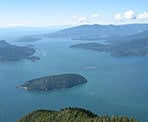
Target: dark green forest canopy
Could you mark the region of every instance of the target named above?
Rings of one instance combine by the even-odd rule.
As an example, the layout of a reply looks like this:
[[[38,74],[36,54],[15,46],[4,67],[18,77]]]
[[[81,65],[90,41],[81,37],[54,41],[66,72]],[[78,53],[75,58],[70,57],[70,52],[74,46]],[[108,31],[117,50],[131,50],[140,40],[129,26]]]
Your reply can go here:
[[[88,110],[83,109],[79,108],[67,108],[63,109],[59,111],[43,110],[37,110],[30,113],[19,120],[16,122],[139,122],[133,118],[130,118],[126,116],[111,116],[111,117],[106,115],[104,116],[98,116],[90,111]]]
[[[56,89],[70,88],[75,86],[78,85],[86,83],[87,81],[84,77],[78,74],[59,74],[61,75],[56,75],[41,77],[42,78],[33,79],[28,81],[24,84],[18,87],[31,91],[29,90],[34,91],[46,91]]]

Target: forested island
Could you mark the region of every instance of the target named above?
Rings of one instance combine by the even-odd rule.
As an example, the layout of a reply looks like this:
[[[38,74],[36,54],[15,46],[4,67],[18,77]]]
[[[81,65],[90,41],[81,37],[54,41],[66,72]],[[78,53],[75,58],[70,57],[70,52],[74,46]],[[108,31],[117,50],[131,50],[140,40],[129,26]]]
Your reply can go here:
[[[0,43],[0,62],[11,61],[18,61],[23,59],[30,60],[34,62],[37,60],[41,59],[40,58],[36,56],[33,56],[34,52],[35,54],[35,49],[34,49],[30,47],[22,46],[18,46],[10,44],[4,40],[1,40]]]
[[[29,91],[47,91],[56,89],[60,89],[69,88],[82,84],[86,83],[87,81],[84,77],[78,74],[61,74],[59,75],[53,75],[39,78],[30,80],[26,82],[22,85],[18,87],[21,88],[22,88]]]
[[[112,116],[112,117],[105,115],[107,116],[98,116],[90,111],[88,110],[87,110],[80,108],[67,108],[63,109],[59,110],[61,111],[44,110],[38,110],[34,111],[23,117],[19,120],[16,122],[139,122],[133,118],[130,118],[126,116]]]

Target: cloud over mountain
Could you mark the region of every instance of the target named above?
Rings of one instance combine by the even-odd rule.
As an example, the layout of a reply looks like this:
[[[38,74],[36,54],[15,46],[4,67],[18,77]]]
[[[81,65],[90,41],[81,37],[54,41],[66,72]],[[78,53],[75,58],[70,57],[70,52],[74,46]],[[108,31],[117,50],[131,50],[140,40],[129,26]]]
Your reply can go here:
[[[137,18],[142,19],[148,19],[148,12],[144,12],[140,14],[137,16]]]
[[[114,18],[118,20],[121,20],[122,18],[122,17],[121,13],[117,13],[119,14],[116,14]]]
[[[99,17],[100,19],[100,15],[98,14],[91,14],[93,15],[85,16],[74,16],[73,19],[74,19],[76,23],[82,24],[91,23],[95,23],[98,19]]]
[[[136,16],[134,11],[133,10],[130,10],[126,11],[124,13],[120,13],[116,14],[114,18],[118,20],[125,19],[136,19]]]
[[[117,13],[114,17],[114,19],[118,20],[122,20],[122,19],[126,20],[127,18],[127,20],[140,19],[148,19],[148,12],[145,11],[145,12],[138,14],[134,14],[136,13],[132,10],[127,10],[129,11],[126,11],[122,13]]]
[[[88,17],[84,16],[74,16],[73,18],[79,23],[87,23],[88,21]]]
[[[132,10],[127,10],[129,11],[125,11],[124,14],[124,18],[127,19],[136,19],[136,16],[134,11]]]

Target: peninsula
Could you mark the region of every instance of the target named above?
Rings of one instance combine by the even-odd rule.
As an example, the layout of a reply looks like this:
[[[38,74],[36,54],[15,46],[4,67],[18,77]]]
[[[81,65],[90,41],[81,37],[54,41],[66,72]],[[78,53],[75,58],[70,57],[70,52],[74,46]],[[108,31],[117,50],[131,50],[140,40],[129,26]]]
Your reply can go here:
[[[11,61],[18,61],[24,59],[30,60],[34,62],[35,61],[40,59],[39,57],[35,56],[32,55],[35,53],[35,49],[31,48],[32,47],[22,46],[18,46],[10,44],[4,40],[1,40],[0,43],[0,62]]]
[[[136,39],[128,41],[119,41],[115,43],[114,42],[107,44],[101,44],[96,42],[84,43],[76,44],[69,47],[73,48],[78,48],[90,50],[101,52],[105,52],[110,53],[111,56],[119,57],[134,56],[148,56],[148,37],[146,38]]]

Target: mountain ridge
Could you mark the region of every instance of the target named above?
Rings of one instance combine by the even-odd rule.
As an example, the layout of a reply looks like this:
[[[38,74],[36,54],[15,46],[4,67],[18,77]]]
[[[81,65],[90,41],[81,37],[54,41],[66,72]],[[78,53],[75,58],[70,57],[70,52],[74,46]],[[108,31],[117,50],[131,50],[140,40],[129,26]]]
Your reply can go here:
[[[121,37],[125,36],[134,35],[134,34],[142,32],[148,29],[148,24],[133,24],[117,25],[101,25],[95,24],[93,25],[82,25],[65,29],[58,31],[54,33],[47,34],[46,36],[50,37],[54,37],[55,38],[60,37],[69,38],[73,40],[92,40],[105,39]]]

